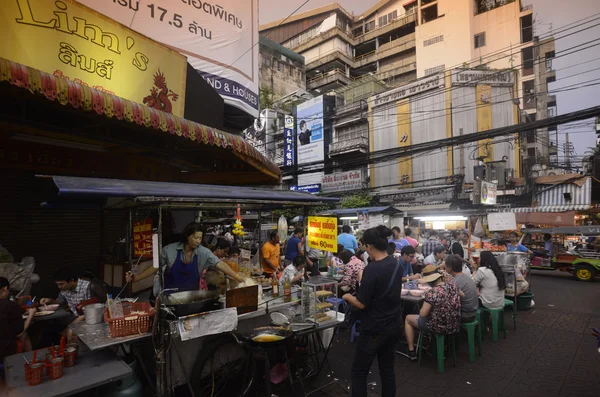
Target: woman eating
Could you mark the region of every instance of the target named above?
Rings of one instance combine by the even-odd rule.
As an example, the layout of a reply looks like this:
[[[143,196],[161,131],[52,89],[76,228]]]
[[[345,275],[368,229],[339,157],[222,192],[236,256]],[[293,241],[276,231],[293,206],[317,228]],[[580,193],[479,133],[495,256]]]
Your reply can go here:
[[[365,268],[365,264],[348,250],[343,250],[339,255],[344,264],[344,277],[340,284],[341,288],[344,292],[355,293],[358,289]]]
[[[203,234],[201,224],[193,222],[187,225],[183,232],[182,241],[167,245],[163,248],[160,257],[160,266],[164,271],[164,289],[176,289],[180,291],[190,291],[199,289],[201,276],[206,269],[217,269],[239,282],[243,282],[244,278],[232,270],[227,264],[220,260],[207,248],[201,245]],[[127,274],[127,281],[140,280],[155,274],[153,293],[156,297],[161,292],[157,269],[150,267],[139,275]],[[226,250],[218,245],[215,253],[220,254]]]
[[[474,282],[479,288],[479,293],[480,305],[489,309],[504,308],[504,297],[506,285],[505,276],[492,252],[487,251],[483,251],[480,255],[479,265],[472,277]]]
[[[460,327],[461,311],[460,293],[456,285],[451,282],[446,282],[435,265],[430,264],[425,267],[420,281],[427,283],[433,288],[426,293],[425,300],[418,315],[411,314],[406,316],[405,323],[405,332],[408,345],[408,353],[410,361],[416,361],[417,357],[414,344],[415,336],[415,330],[418,329],[422,332],[450,335],[458,332]]]
[[[302,256],[297,256],[292,264],[288,265],[283,271],[279,282],[282,288],[286,280],[290,280],[291,285],[299,284],[305,276],[306,259]]]
[[[347,293],[343,297],[344,301],[360,310],[361,331],[359,336],[352,367],[352,397],[367,397],[367,378],[373,360],[378,357],[379,370],[382,384],[382,397],[396,397],[396,386],[394,368],[395,359],[394,352],[401,330],[401,318],[402,310],[401,306],[402,270],[398,261],[387,254],[388,237],[392,236],[392,231],[383,225],[365,231],[363,237],[366,249],[372,262],[365,268],[357,296]]]

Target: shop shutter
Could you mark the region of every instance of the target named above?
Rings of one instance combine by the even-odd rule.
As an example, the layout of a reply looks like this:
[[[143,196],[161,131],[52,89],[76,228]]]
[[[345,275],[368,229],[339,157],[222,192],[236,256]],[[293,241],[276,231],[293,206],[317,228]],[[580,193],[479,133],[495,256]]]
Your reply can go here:
[[[30,173],[19,173],[1,170],[2,190],[0,197],[0,244],[7,248],[17,260],[27,256],[34,256],[36,264],[35,272],[39,274],[41,279],[38,284],[34,285],[32,293],[38,296],[56,296],[58,292],[53,279],[54,272],[61,267],[68,266],[78,271],[90,270],[100,277],[103,249],[103,210],[62,210],[41,208],[40,204],[52,196],[52,185]]]

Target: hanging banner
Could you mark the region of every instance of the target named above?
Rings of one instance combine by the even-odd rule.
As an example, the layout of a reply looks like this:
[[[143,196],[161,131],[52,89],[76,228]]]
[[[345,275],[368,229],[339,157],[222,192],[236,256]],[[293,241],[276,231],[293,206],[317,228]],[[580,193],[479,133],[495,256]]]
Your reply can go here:
[[[152,225],[152,219],[146,219],[146,220],[135,222],[133,225],[133,236],[134,254],[135,258],[152,258],[153,248],[152,238],[153,234]]]
[[[294,116],[285,115],[284,136],[284,167],[289,167],[295,165],[295,148],[294,125]]]
[[[77,0],[87,6],[187,56],[189,64],[224,98],[225,102],[245,111],[254,117],[258,117],[258,36],[258,0],[215,0],[211,1],[187,0]]]
[[[0,34],[2,41],[0,56],[10,60],[68,80],[179,116],[183,118],[187,63],[183,56],[133,31],[126,27],[71,0],[3,0],[0,16]]]
[[[308,217],[308,247],[316,249],[331,252],[337,252],[337,217]]]
[[[368,210],[363,210],[357,212],[358,218],[359,230],[363,231],[369,229],[370,227],[369,215]]]

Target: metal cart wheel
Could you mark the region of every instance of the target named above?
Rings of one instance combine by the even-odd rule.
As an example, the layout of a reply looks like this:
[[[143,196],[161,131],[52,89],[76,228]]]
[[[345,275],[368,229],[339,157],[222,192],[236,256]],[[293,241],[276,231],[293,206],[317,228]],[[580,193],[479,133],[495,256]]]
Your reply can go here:
[[[191,376],[192,388],[196,397],[217,397],[246,396],[251,388],[254,376],[254,360],[250,351],[236,340],[232,335],[226,334],[213,341],[202,350],[195,363]]]

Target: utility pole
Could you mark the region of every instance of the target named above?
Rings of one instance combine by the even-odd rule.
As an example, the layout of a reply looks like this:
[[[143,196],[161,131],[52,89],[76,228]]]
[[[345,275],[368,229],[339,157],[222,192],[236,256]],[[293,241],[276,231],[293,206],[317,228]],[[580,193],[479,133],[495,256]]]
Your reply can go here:
[[[566,166],[570,171],[571,163],[571,148],[569,139],[569,135],[567,132],[565,135],[566,142],[565,145],[565,158]]]

